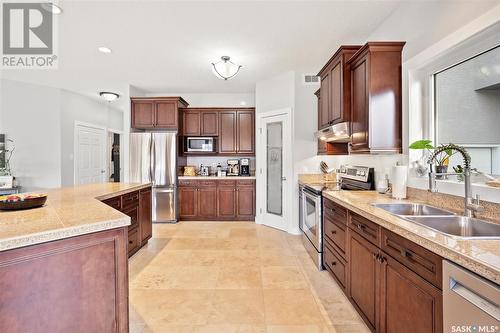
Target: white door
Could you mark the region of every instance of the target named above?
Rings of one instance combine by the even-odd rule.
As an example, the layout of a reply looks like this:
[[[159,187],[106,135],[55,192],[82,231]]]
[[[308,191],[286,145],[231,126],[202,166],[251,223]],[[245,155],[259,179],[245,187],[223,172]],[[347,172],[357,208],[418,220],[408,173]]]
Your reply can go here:
[[[285,109],[265,113],[258,115],[259,122],[258,123],[258,154],[259,166],[258,168],[260,184],[257,194],[261,199],[260,204],[258,221],[262,224],[275,228],[287,231],[289,230],[291,217],[290,211],[291,197],[292,164],[291,151],[291,109]]]
[[[106,176],[106,161],[105,157],[106,147],[106,142],[105,129],[96,127],[86,126],[88,125],[76,124],[75,129],[75,184],[104,183]]]

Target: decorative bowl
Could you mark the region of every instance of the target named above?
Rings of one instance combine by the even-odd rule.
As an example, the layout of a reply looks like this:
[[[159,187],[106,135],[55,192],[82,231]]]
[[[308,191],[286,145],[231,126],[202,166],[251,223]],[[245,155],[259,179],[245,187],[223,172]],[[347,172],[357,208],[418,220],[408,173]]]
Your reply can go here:
[[[47,194],[36,194],[30,193],[32,194],[22,194],[12,195],[0,196],[0,210],[19,210],[35,208],[43,206],[46,202],[47,198]]]

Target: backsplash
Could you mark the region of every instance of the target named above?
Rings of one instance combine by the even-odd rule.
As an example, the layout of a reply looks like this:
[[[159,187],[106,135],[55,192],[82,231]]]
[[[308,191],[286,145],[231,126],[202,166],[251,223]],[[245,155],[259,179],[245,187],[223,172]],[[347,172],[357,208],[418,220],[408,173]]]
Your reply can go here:
[[[251,174],[255,174],[255,157],[244,157],[212,156],[187,156],[187,165],[194,166],[199,170],[200,164],[211,166],[214,164],[217,165],[219,162],[223,168],[227,167],[227,160],[232,159],[249,158],[250,162],[250,170]]]

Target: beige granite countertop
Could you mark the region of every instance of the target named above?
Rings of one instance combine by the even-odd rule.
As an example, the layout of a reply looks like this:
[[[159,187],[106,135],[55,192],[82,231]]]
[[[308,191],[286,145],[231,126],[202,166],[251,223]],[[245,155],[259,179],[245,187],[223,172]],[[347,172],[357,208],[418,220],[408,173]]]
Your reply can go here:
[[[45,191],[48,195],[47,203],[43,207],[29,210],[11,211],[0,211],[0,251],[12,249],[71,237],[124,226],[130,225],[130,217],[114,209],[100,201],[119,195],[134,191],[150,186],[150,184],[104,183],[62,188]]]
[[[201,180],[205,179],[218,180],[237,180],[252,179],[256,179],[256,177],[254,176],[224,176],[220,177],[216,176],[178,176],[178,179],[191,180]]]
[[[456,239],[430,229],[402,219],[391,214],[379,208],[373,206],[374,203],[379,203],[402,202],[401,200],[396,200],[386,195],[379,194],[374,191],[323,191],[323,196],[367,218],[383,227],[396,233],[449,260],[455,262],[464,267],[496,283],[500,283],[500,240],[464,240]],[[403,200],[409,202],[416,202],[416,200]]]

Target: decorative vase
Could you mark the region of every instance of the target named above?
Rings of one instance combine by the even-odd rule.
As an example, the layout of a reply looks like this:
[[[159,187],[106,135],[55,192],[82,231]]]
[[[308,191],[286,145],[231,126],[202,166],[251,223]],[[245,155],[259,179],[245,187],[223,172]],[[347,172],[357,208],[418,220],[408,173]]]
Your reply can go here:
[[[448,171],[448,166],[446,165],[436,165],[435,168],[436,173],[447,173]],[[436,179],[447,179],[447,176],[445,175],[436,175]]]

